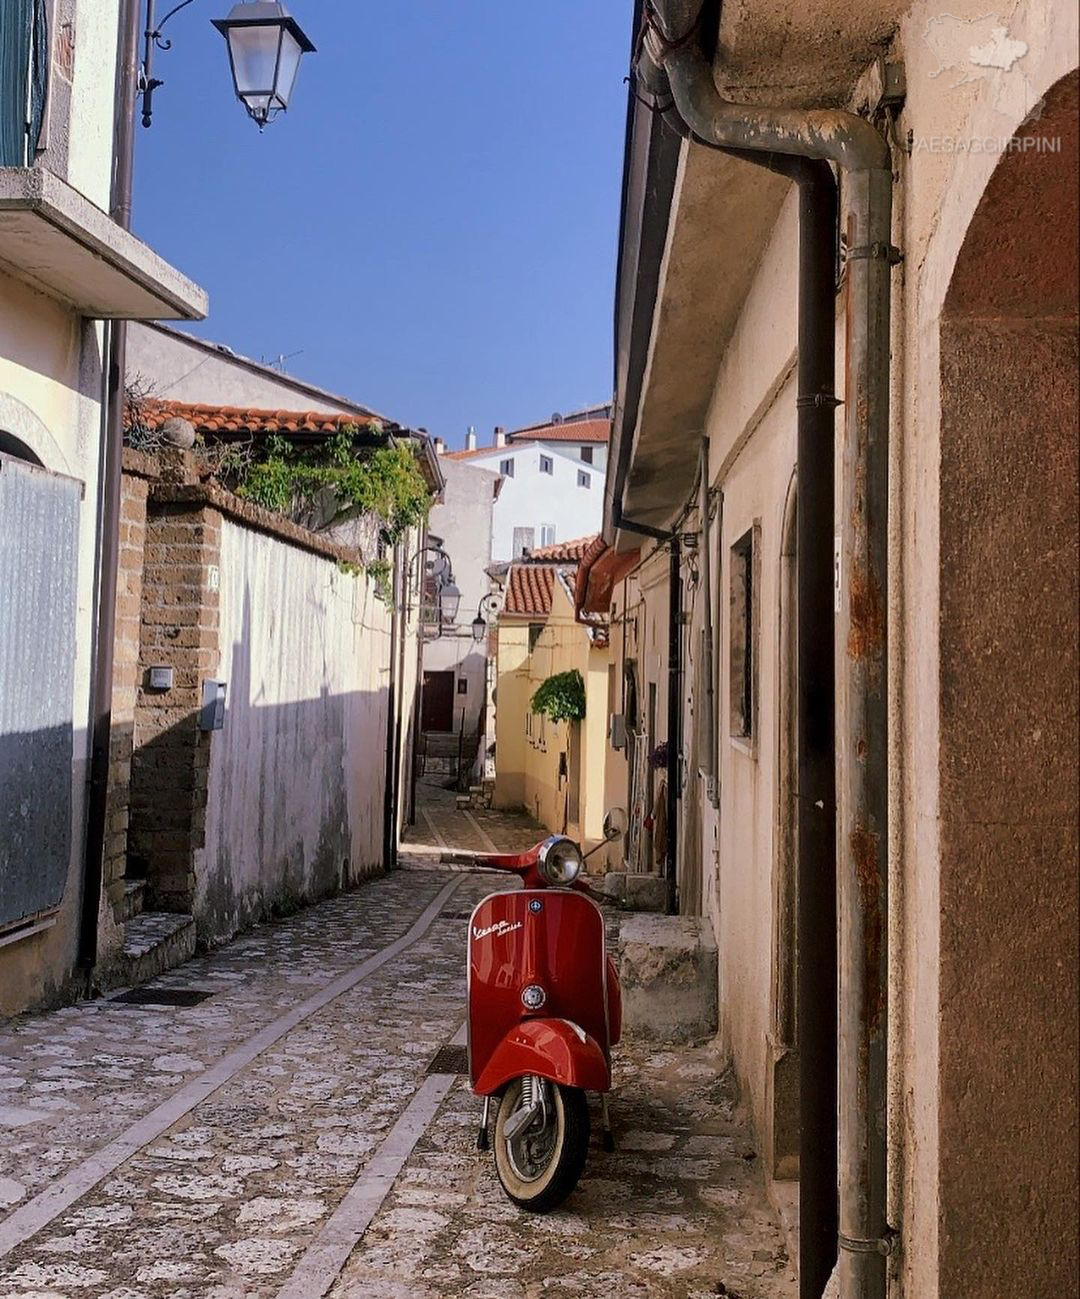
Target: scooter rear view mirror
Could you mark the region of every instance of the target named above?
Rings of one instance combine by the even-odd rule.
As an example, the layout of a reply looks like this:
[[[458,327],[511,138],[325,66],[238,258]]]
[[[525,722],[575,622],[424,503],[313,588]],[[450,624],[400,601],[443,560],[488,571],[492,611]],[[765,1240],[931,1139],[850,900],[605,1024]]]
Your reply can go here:
[[[607,812],[603,824],[603,835],[606,840],[612,841],[621,837],[625,834],[627,826],[627,813],[622,807],[614,807]]]

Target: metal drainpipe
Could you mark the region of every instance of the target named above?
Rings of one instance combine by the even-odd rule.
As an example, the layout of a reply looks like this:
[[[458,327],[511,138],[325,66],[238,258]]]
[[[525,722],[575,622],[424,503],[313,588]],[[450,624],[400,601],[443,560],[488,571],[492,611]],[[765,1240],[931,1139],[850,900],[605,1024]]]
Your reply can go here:
[[[668,704],[667,747],[667,840],[666,865],[669,914],[678,914],[677,866],[678,862],[678,807],[681,796],[680,783],[680,764],[682,733],[681,648],[682,594],[681,579],[681,545],[677,534],[670,539],[669,580]]]
[[[702,438],[699,461],[699,501],[701,544],[701,591],[703,608],[702,675],[705,685],[704,727],[705,769],[708,799],[716,805],[717,757],[716,735],[714,630],[712,598],[713,581],[712,572],[712,539],[709,516],[709,438]]]
[[[667,905],[669,914],[677,913],[677,877],[679,778],[681,741],[681,605],[680,544],[676,533],[662,530],[627,518],[622,511],[621,492],[617,491],[613,501],[613,525],[615,529],[643,535],[671,545],[669,577],[668,710],[667,761],[667,847],[665,862],[668,895]]]
[[[824,161],[722,148],[723,152],[789,177],[799,186],[799,252],[797,430],[797,477],[799,496],[797,523],[798,646],[797,741],[799,775],[797,805],[798,885],[797,925],[800,1106],[800,1299],[819,1299],[836,1265],[838,1232],[837,1093],[837,958],[834,638],[821,632],[833,619],[833,570],[835,395],[835,267],[837,236],[837,191],[831,169]],[[679,119],[684,135],[694,138]]]
[[[84,848],[83,883],[79,928],[77,961],[80,968],[89,972],[97,962],[99,913],[102,891],[111,741],[111,721],[125,394],[126,346],[126,320],[112,320],[105,324],[102,429],[99,456],[101,479],[98,496],[96,604],[90,712],[90,748]],[[111,218],[124,229],[131,229],[135,116],[140,28],[140,0],[127,0],[120,10],[116,75],[116,108],[110,206]]]
[[[840,719],[837,770],[839,813],[837,868],[839,888],[839,1273],[842,1299],[883,1299],[892,1236],[886,1220],[887,774],[886,638],[889,391],[889,319],[891,267],[899,256],[891,243],[892,174],[887,144],[867,121],[845,112],[731,104],[719,97],[710,65],[695,41],[682,38],[697,24],[701,0],[655,0],[643,48],[649,89],[665,83],[679,114],[695,138],[714,146],[794,155],[833,163],[847,174],[849,212],[846,383],[838,546],[839,584],[835,639],[844,651],[838,679]],[[804,510],[800,483],[799,542],[802,546]]]
[[[388,690],[385,744],[386,743],[383,814],[383,868],[390,871],[396,864],[396,798],[395,783],[397,774],[396,741],[398,640],[402,633],[400,628],[401,608],[405,598],[405,576],[402,557],[403,548],[399,542],[394,549],[394,571],[392,576],[391,597],[392,611],[390,633]]]

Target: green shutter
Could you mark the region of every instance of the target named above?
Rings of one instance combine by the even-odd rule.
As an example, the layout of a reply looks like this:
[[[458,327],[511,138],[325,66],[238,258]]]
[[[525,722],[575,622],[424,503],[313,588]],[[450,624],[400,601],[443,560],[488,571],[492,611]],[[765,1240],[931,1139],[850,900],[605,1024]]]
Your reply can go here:
[[[31,161],[42,123],[48,84],[48,42],[46,0],[0,0],[0,166],[25,166]]]

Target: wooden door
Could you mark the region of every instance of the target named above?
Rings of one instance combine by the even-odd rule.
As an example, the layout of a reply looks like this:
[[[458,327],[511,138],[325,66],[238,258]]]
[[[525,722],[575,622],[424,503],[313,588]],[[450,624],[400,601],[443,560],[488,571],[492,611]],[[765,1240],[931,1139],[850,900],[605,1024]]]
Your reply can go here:
[[[454,688],[455,675],[453,671],[424,672],[421,711],[421,727],[424,732],[451,732],[453,728]]]

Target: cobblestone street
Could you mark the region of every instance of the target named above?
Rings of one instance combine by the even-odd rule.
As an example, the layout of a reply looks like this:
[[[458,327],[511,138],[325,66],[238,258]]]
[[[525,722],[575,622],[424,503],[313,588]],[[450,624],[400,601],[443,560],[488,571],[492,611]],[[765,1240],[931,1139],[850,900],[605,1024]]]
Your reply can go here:
[[[463,1078],[426,1072],[431,1059],[463,1029],[465,916],[479,897],[505,880],[437,864],[446,850],[528,844],[536,828],[523,820],[439,804],[404,857],[407,868],[243,937],[153,981],[152,992],[181,1004],[130,1004],[107,998],[11,1022],[0,1033],[0,1294],[6,1299],[239,1299],[243,1296],[468,1296],[472,1299],[570,1295],[777,1298],[792,1294],[791,1275],[748,1132],[736,1108],[733,1085],[710,1048],[618,1048],[613,1111],[618,1150],[606,1155],[595,1140],[582,1182],[563,1210],[539,1217],[521,1213],[502,1195],[487,1156],[473,1149],[479,1106]]]

